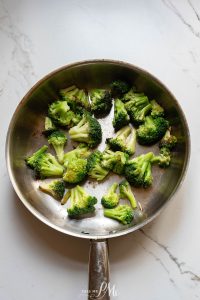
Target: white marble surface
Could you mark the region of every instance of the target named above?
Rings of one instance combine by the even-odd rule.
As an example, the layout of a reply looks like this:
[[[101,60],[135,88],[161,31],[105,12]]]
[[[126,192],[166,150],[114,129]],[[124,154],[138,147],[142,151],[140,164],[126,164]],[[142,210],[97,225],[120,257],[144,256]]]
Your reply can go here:
[[[0,114],[0,168],[1,172],[0,217],[1,254],[0,271],[0,300],[31,300],[40,299],[45,300],[86,299],[81,290],[87,287],[87,279],[88,241],[65,236],[50,229],[34,218],[23,206],[16,196],[9,181],[4,158],[4,149],[6,133],[10,119],[21,98],[37,80],[52,70],[65,64],[79,60],[97,58],[107,58],[124,60],[147,69],[163,81],[176,96],[185,112],[190,128],[192,143],[190,166],[185,180],[181,188],[172,201],[162,214],[142,231],[109,241],[110,247],[111,281],[116,287],[119,296],[112,298],[123,300],[131,299],[150,300],[191,300],[200,299],[200,178],[199,174],[200,162],[200,140],[199,136],[200,118],[200,1],[196,0],[89,0],[42,0],[0,0],[0,101],[1,105]]]

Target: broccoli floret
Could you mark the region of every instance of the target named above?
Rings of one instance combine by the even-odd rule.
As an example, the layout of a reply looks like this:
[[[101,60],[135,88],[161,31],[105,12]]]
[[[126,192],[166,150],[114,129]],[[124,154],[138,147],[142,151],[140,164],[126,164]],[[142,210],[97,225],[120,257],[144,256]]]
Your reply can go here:
[[[94,89],[90,91],[89,96],[90,94],[91,108],[92,112],[96,115],[105,115],[109,113],[111,109],[112,105],[112,99],[111,94],[109,91],[102,89]]]
[[[123,152],[125,152],[130,155],[134,154],[135,150],[136,140],[136,133],[135,129],[128,126],[125,126],[116,133],[115,137],[111,138],[108,138],[106,141],[114,151],[119,150]]]
[[[161,148],[164,147],[170,149],[168,150],[172,150],[175,147],[177,143],[177,139],[176,136],[172,135],[171,134],[171,126],[166,132],[162,139],[161,140],[159,144],[160,149]]]
[[[48,153],[43,153],[45,154],[40,155],[36,163],[35,168],[37,176],[42,179],[47,177],[58,176],[62,176],[63,172],[63,168],[62,165],[60,165],[56,159],[52,154]]]
[[[80,182],[86,177],[87,173],[87,159],[81,158],[74,158],[76,159],[71,160],[68,162],[66,170],[63,176],[63,180],[66,182],[75,184]]]
[[[59,131],[54,131],[48,138],[48,142],[54,147],[56,154],[58,158],[59,163],[63,164],[64,152],[64,147],[67,141],[67,138],[63,132]]]
[[[68,152],[64,154],[64,167],[68,168],[67,167],[69,162],[75,159],[80,158],[87,158],[91,153],[91,152],[86,144],[82,143],[78,145],[75,149]]]
[[[125,108],[124,104],[120,99],[116,99],[114,103],[114,118],[112,124],[113,122],[113,128],[114,126],[115,130],[119,130],[120,129],[129,123],[130,119],[130,118]]]
[[[49,194],[55,198],[59,200],[61,200],[63,197],[65,190],[65,185],[63,181],[61,180],[53,180],[50,182],[44,182],[40,183],[39,188],[44,192]]]
[[[129,157],[128,154],[120,151],[117,151],[115,152],[108,149],[107,149],[103,152],[101,165],[105,168],[109,170],[111,170],[115,173],[121,175],[123,174],[125,165]]]
[[[120,222],[125,225],[130,224],[132,222],[133,218],[133,212],[130,206],[126,205],[120,205],[116,207],[111,209],[104,209],[104,216],[110,218],[114,219]]]
[[[26,158],[25,159],[27,165],[32,169],[34,169],[38,160],[39,157],[43,154],[47,152],[48,147],[49,146],[45,145],[43,146],[38,150],[30,156]]]
[[[113,183],[111,187],[108,189],[107,193],[103,196],[101,200],[101,204],[106,208],[113,208],[117,206],[119,202],[119,196],[116,192],[117,188],[118,188],[118,184],[117,183]]]
[[[54,131],[57,130],[56,126],[51,119],[52,118],[46,117],[45,118],[44,130],[43,133],[48,136],[50,134]]]
[[[101,141],[102,139],[102,132],[101,127],[98,121],[89,114],[85,114],[83,118],[77,125],[73,127],[69,130],[69,134],[71,139],[78,142],[82,142],[87,143],[90,148],[97,146]]]
[[[146,154],[143,154],[128,161],[125,167],[125,176],[129,183],[134,186],[137,187],[145,187],[145,188],[151,185],[153,180],[151,170],[151,161],[154,155],[152,152],[150,152]]]
[[[87,109],[91,108],[90,107],[90,105],[88,97],[86,93],[83,89],[79,89],[74,85],[71,86],[65,89],[60,90],[60,93],[64,100],[66,100],[69,105],[72,106],[76,103],[82,106]]]
[[[164,135],[169,125],[167,120],[166,120],[162,117],[158,117],[154,118],[150,116],[146,116],[144,124],[140,125],[136,132],[138,142],[142,145],[150,145],[155,143],[159,141]]]
[[[101,165],[102,158],[102,154],[99,150],[95,150],[88,158],[87,165],[87,172],[90,177],[97,180],[98,181],[100,181],[103,180],[108,174],[110,172]]]
[[[171,153],[169,149],[164,147],[163,146],[160,150],[160,152],[158,156],[154,155],[154,157],[152,159],[152,163],[156,163],[162,168],[166,168],[170,165],[171,159]]]
[[[120,80],[116,80],[111,83],[111,91],[113,96],[117,96],[120,97],[122,96],[130,90],[130,86],[127,82]]]
[[[151,100],[153,101],[150,101],[151,107],[151,116],[154,117],[163,117],[164,115],[164,111],[163,107],[158,104],[155,100]]]
[[[62,199],[61,201],[61,205],[62,205],[66,204],[71,195],[71,190],[69,189]]]
[[[127,182],[129,181],[124,180],[119,184],[120,198],[127,199],[129,200],[131,205],[133,209],[137,208],[137,202],[132,191],[129,183]]]
[[[85,214],[94,212],[95,208],[94,206],[97,202],[97,199],[94,197],[89,195],[81,186],[77,185],[75,188],[71,189],[70,203],[70,207],[67,210],[69,217],[73,218]]]
[[[49,107],[48,113],[50,117],[51,118],[52,118],[55,123],[61,126],[67,126],[71,124],[73,117],[74,119],[74,115],[73,111],[71,111],[69,106],[67,103],[67,101],[59,101],[59,100],[57,101],[52,103]]]

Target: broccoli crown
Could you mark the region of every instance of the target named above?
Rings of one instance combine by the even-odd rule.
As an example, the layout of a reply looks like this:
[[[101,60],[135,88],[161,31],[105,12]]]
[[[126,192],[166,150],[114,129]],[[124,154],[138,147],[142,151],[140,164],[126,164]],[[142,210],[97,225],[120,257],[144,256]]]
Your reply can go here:
[[[94,89],[90,91],[91,109],[94,114],[97,115],[104,115],[109,113],[111,109],[112,105],[112,99],[111,94],[109,91],[102,89]]]
[[[96,198],[89,195],[81,186],[77,185],[75,188],[71,189],[70,203],[70,207],[67,210],[69,217],[74,218],[72,217],[77,217],[81,215],[89,213],[94,212],[95,208],[94,206],[97,202],[97,200]]]
[[[59,131],[54,131],[48,138],[48,142],[54,147],[56,154],[60,163],[63,163],[64,153],[64,148],[66,141],[67,143],[67,138],[63,132]]]
[[[42,179],[47,177],[58,176],[62,176],[63,172],[63,167],[61,166],[53,155],[49,153],[45,153],[41,155],[40,155],[36,163],[35,167],[36,173],[38,176],[38,177]]]
[[[142,145],[150,145],[155,143],[159,141],[163,136],[168,128],[169,125],[167,120],[166,120],[162,117],[158,117],[154,118],[150,116],[147,116],[145,119],[145,123],[139,126],[139,127],[136,132],[138,142]]]
[[[151,116],[154,117],[163,117],[164,115],[164,111],[163,107],[158,104],[155,100],[151,100],[153,101],[150,101],[151,107]]]
[[[153,179],[151,171],[151,161],[153,157],[154,156],[152,152],[150,152],[146,154],[143,154],[128,161],[125,167],[125,176],[129,183],[134,186],[137,187],[145,187],[145,188],[151,185]]]
[[[69,134],[72,140],[79,142],[83,142],[87,144],[91,148],[96,146],[101,142],[102,138],[102,132],[101,127],[99,123],[96,118],[93,117],[89,114],[85,114],[81,121],[75,126],[73,127],[69,130]]]
[[[83,89],[79,89],[74,85],[71,86],[65,89],[60,90],[60,93],[63,98],[70,106],[76,104],[78,104],[82,106],[87,109],[90,109],[90,105],[88,97],[86,93]]]
[[[113,128],[114,126],[115,130],[119,130],[120,129],[129,123],[130,119],[130,118],[125,108],[124,104],[120,99],[116,99],[114,103],[114,118],[112,124],[113,122]]]
[[[111,186],[106,194],[106,195],[103,196],[101,200],[102,205],[106,208],[113,208],[117,206],[119,202],[119,196],[116,192],[117,188],[118,188],[118,184],[117,183],[113,183],[112,186]]]
[[[103,152],[101,164],[105,169],[112,170],[113,172],[118,174],[121,175],[123,174],[125,165],[127,160],[128,160],[129,155],[123,152],[119,151],[117,151],[115,152],[108,149],[107,149]]]
[[[111,83],[111,88],[112,94],[113,96],[117,96],[121,97],[122,96],[130,90],[130,86],[127,82],[120,80],[116,80]]]
[[[65,190],[65,185],[63,181],[61,180],[52,180],[52,181],[47,183],[45,182],[40,183],[39,188],[44,192],[49,194],[55,198],[59,200],[61,200],[63,198]]]
[[[43,154],[47,152],[48,147],[49,146],[45,145],[43,146],[38,150],[35,152],[30,156],[26,158],[25,159],[26,163],[29,167],[33,169],[35,168],[39,157]]]
[[[111,209],[104,209],[104,216],[110,218],[114,219],[120,222],[125,225],[130,224],[132,222],[133,218],[133,212],[130,206],[126,205],[120,205],[116,207]]]
[[[108,170],[104,168],[101,164],[102,158],[102,154],[99,150],[95,150],[88,158],[87,163],[87,172],[90,177],[99,181],[103,180],[107,175],[109,172]]]
[[[152,163],[156,163],[162,168],[166,168],[170,165],[171,159],[171,153],[169,149],[164,147],[163,146],[160,150],[160,151],[159,155],[155,156],[154,154],[154,157],[152,159]]]
[[[64,159],[63,157],[64,163],[64,167],[68,168],[67,167],[68,163],[73,160],[79,158],[87,158],[91,153],[91,152],[86,144],[82,143],[78,145],[75,149],[68,152],[64,154]]]
[[[134,128],[131,131],[131,127],[127,126],[125,126],[116,133],[115,137],[111,138],[108,138],[106,141],[114,151],[119,150],[123,152],[125,152],[130,155],[134,154],[135,150],[136,138],[136,132]]]
[[[137,202],[131,189],[131,187],[129,183],[127,182],[129,181],[124,180],[119,184],[120,198],[127,199],[129,200],[131,205],[133,209],[137,208]]]
[[[161,140],[159,144],[160,149],[161,148],[164,147],[170,149],[168,150],[172,150],[175,147],[177,143],[177,139],[176,136],[172,135],[171,134],[171,126],[166,132],[162,139]]]
[[[87,159],[81,158],[78,158],[71,160],[68,162],[66,170],[63,176],[63,180],[66,182],[71,183],[78,183],[82,181],[85,177],[87,174]]]
[[[44,129],[43,133],[48,136],[50,134],[54,131],[58,129],[56,127],[55,125],[51,119],[52,118],[46,117],[45,118],[45,122]]]
[[[61,126],[65,126],[70,125],[74,116],[74,115],[73,111],[71,111],[69,106],[67,103],[67,101],[59,101],[59,100],[57,101],[52,103],[49,107],[48,113],[50,118],[52,118],[55,123]]]

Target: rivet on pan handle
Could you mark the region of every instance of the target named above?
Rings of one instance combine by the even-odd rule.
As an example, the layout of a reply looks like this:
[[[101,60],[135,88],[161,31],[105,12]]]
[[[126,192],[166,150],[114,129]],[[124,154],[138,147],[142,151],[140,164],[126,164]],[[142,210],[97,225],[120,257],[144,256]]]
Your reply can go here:
[[[106,240],[90,240],[90,244],[89,265],[89,278],[88,299],[90,300],[97,299],[106,300],[110,300],[109,291],[109,271],[108,250],[108,241]]]

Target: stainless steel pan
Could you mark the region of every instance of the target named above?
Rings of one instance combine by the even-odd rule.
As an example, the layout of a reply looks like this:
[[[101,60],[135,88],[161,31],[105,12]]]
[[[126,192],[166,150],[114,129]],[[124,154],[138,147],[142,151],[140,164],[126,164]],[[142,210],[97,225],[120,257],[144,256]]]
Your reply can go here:
[[[183,179],[187,166],[190,148],[189,130],[184,114],[178,102],[166,87],[157,79],[147,72],[137,67],[124,62],[109,60],[94,60],[80,62],[65,66],[51,73],[38,82],[26,95],[19,104],[14,114],[8,131],[6,153],[8,170],[12,184],[18,196],[30,212],[47,225],[66,234],[77,237],[91,239],[89,270],[89,290],[94,292],[89,294],[89,299],[109,299],[109,289],[104,288],[109,281],[107,239],[130,233],[142,227],[156,217],[173,196]],[[151,98],[157,99],[165,109],[168,118],[172,125],[174,134],[178,137],[178,143],[173,156],[170,168],[163,170],[154,166],[153,171],[154,181],[152,187],[145,190],[141,189],[134,189],[135,196],[140,203],[146,216],[144,220],[133,223],[128,226],[120,225],[115,221],[104,217],[100,203],[101,197],[113,181],[121,181],[120,177],[112,175],[107,180],[98,184],[87,180],[84,184],[87,190],[98,198],[99,202],[96,206],[96,213],[94,217],[77,220],[67,218],[66,206],[62,206],[57,201],[38,190],[39,182],[35,180],[32,171],[25,166],[24,158],[42,145],[47,142],[42,133],[44,122],[44,117],[47,111],[48,104],[58,98],[58,93],[61,88],[74,84],[80,87],[89,89],[93,87],[107,87],[111,81],[119,78],[130,81],[140,90],[147,94]],[[111,121],[113,114],[113,110],[108,117],[100,120],[103,130],[103,139],[100,149],[104,149],[106,137],[112,136],[113,132]],[[148,147],[142,147],[137,145],[136,155],[141,153],[151,151],[158,152],[158,146]],[[65,151],[71,148],[70,142]]]

